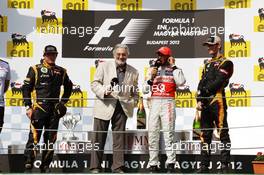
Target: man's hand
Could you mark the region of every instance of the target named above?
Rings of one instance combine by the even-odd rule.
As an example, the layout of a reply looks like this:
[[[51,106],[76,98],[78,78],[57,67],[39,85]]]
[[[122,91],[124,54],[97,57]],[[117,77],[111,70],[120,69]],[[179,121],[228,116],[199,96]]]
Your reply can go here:
[[[112,86],[111,85],[107,85],[105,89],[104,90],[104,96],[107,96],[111,94],[112,92]]]
[[[31,118],[33,114],[33,109],[32,108],[28,108],[26,111],[27,118],[28,117],[31,121]]]
[[[196,108],[199,112],[200,111],[203,109],[203,105],[202,102],[199,101],[197,104]]]
[[[158,70],[156,67],[153,67],[151,70],[151,78],[152,80],[156,77]]]
[[[56,104],[55,105],[54,115],[59,118],[61,118],[66,114],[67,110],[67,108],[63,102],[60,102]]]
[[[168,61],[171,66],[174,66],[175,64],[175,58],[173,58],[172,56],[168,58]]]

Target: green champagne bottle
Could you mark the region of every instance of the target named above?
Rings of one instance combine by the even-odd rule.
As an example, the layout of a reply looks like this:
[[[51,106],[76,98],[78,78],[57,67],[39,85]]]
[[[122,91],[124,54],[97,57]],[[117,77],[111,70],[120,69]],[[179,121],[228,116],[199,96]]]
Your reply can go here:
[[[200,139],[201,129],[200,131],[201,125],[200,111],[197,110],[195,114],[195,117],[193,123],[193,140],[198,140]]]
[[[143,103],[143,97],[140,97],[138,104],[137,117],[137,129],[146,129],[146,114],[145,109]]]

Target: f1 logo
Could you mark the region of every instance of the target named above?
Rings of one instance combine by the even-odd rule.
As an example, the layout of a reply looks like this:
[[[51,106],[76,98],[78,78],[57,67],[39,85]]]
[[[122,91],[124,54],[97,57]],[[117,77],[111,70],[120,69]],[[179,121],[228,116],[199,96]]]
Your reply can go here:
[[[123,42],[122,40],[121,44],[135,44],[145,30],[151,22],[153,20],[149,19],[134,19],[134,18],[130,20],[124,29],[119,36],[120,37],[124,37]],[[94,44],[94,45],[98,44],[101,40],[101,39],[106,37],[110,37],[114,31],[115,30],[110,30],[108,29],[112,26],[114,26],[120,23],[124,20],[123,18],[117,19],[119,18],[115,18],[111,19],[106,19],[90,41],[89,44]]]

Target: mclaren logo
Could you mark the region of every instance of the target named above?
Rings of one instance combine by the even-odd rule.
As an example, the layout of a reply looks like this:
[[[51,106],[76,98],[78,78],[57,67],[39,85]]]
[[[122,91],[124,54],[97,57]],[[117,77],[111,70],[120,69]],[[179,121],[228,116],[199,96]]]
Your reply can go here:
[[[141,36],[151,22],[153,20],[149,19],[131,19],[120,34],[119,36],[120,38],[124,38],[122,42],[120,43],[125,44],[136,44],[137,41]],[[110,30],[111,27],[120,24],[124,19],[125,18],[117,19],[108,19],[110,18],[106,19],[90,41],[89,44],[92,45],[96,45],[104,38],[109,38],[113,34],[114,30]],[[86,46],[84,49],[84,51],[88,50],[90,46]]]

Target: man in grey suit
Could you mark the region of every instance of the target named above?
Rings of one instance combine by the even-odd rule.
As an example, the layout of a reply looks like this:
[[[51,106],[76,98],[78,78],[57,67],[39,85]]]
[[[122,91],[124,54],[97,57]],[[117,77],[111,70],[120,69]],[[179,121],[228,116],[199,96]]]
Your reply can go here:
[[[129,53],[129,48],[123,44],[117,44],[113,50],[113,54],[115,61],[109,61],[101,63],[98,66],[93,80],[91,84],[91,90],[95,93],[96,97],[93,116],[94,116],[94,132],[92,138],[93,145],[95,144],[99,144],[99,150],[92,151],[90,169],[92,173],[97,173],[101,171],[101,166],[105,142],[106,140],[108,127],[111,120],[113,135],[113,157],[112,172],[117,173],[124,173],[124,150],[125,138],[122,131],[125,131],[127,117],[133,117],[133,110],[138,100],[138,71],[133,67],[126,63]]]

